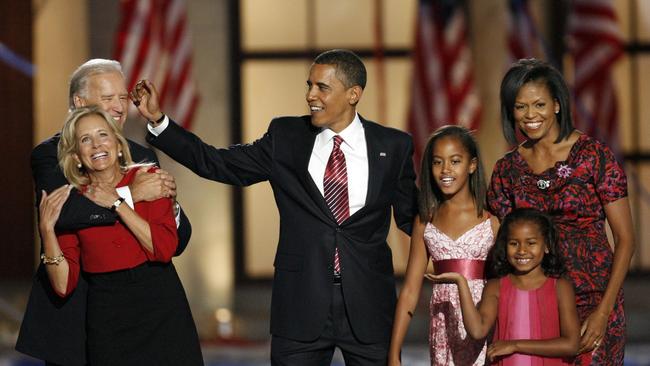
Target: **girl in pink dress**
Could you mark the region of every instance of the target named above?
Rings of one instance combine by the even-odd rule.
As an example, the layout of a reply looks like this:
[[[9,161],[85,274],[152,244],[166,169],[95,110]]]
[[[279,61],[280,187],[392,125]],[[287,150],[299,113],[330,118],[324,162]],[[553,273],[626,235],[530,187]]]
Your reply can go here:
[[[495,217],[490,217],[485,208],[486,183],[476,142],[468,130],[459,126],[444,126],[434,132],[425,147],[420,174],[419,215],[415,220],[405,281],[398,300],[389,353],[389,366],[400,365],[400,350],[409,324],[419,298],[423,277],[431,257],[436,274],[451,271],[463,273],[469,280],[469,287],[474,301],[478,302],[485,282],[484,271],[485,260],[494,241],[494,234],[499,224]],[[431,365],[484,365],[486,352],[485,340],[474,340],[467,335],[463,323],[457,287],[451,284],[434,284],[430,304],[430,332],[429,336]]]
[[[462,274],[452,272],[426,276],[435,281],[450,282],[458,284],[464,323],[469,334],[476,339],[485,338],[495,325],[493,342],[489,345],[487,355],[492,363],[501,366],[549,366],[570,365],[579,348],[580,332],[573,287],[570,281],[559,276],[565,271],[557,252],[557,233],[550,217],[535,209],[523,208],[514,210],[503,219],[491,257],[492,270],[498,278],[489,280],[484,289],[478,309],[474,304],[466,279]]]

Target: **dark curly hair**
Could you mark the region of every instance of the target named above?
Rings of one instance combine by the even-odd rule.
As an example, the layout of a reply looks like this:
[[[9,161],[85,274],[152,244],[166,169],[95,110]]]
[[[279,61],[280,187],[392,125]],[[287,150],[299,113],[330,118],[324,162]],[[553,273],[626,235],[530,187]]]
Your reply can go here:
[[[502,277],[508,274],[513,273],[514,269],[509,262],[507,256],[507,247],[510,230],[513,224],[524,222],[535,224],[544,238],[548,252],[544,256],[541,265],[545,275],[551,277],[560,277],[565,271],[564,264],[559,255],[557,246],[558,236],[555,226],[550,216],[534,208],[519,208],[513,210],[504,218],[498,231],[495,244],[492,249],[490,259],[491,277]]]

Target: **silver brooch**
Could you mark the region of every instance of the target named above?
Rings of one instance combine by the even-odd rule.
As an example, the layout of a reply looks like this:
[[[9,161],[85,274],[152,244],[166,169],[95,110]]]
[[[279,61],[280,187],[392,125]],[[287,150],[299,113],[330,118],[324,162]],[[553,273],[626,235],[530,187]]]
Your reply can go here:
[[[539,179],[537,182],[537,186],[540,190],[544,190],[548,188],[549,188],[550,184],[550,180]]]

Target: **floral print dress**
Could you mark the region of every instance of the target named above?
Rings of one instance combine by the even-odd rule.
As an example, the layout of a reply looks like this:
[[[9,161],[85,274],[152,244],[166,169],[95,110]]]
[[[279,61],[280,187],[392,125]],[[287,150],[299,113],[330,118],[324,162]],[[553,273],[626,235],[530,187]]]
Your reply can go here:
[[[559,236],[559,251],[575,288],[578,313],[581,324],[593,312],[601,300],[609,280],[613,262],[613,252],[607,239],[604,206],[627,196],[627,182],[626,175],[609,148],[602,143],[586,135],[581,135],[573,145],[566,161],[557,162],[555,166],[539,174],[534,174],[516,148],[508,153],[496,163],[488,192],[488,204],[492,212],[501,219],[514,208],[525,207],[537,208],[552,216],[557,227]],[[623,365],[625,338],[625,320],[623,308],[623,295],[622,290],[618,294],[615,306],[609,317],[606,332],[601,344],[595,351],[583,354],[576,358],[575,365]]]

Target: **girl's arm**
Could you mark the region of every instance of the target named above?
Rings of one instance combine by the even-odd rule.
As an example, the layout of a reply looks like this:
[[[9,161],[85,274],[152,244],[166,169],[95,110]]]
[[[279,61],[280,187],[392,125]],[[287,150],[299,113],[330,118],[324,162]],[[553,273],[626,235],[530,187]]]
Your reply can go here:
[[[426,277],[436,282],[450,282],[458,284],[459,295],[464,325],[467,332],[474,339],[482,339],[486,337],[493,326],[496,320],[498,309],[499,279],[489,280],[483,290],[481,300],[478,305],[478,310],[474,303],[466,278],[457,273],[451,272],[438,275],[427,275]]]
[[[609,316],[615,305],[617,296],[628,271],[631,259],[635,249],[634,236],[631,213],[628,198],[625,197],[605,205],[604,208],[607,220],[611,229],[614,243],[614,257],[612,269],[606,289],[601,302],[593,313],[589,315],[582,325],[581,332],[580,353],[592,350],[596,347],[596,342],[600,342],[604,336]]]
[[[575,296],[572,284],[568,280],[560,278],[557,282],[556,291],[558,302],[558,309],[560,325],[560,336],[552,339],[538,340],[517,340],[499,341],[492,343],[488,349],[488,358],[491,360],[498,356],[504,356],[514,353],[518,353],[550,357],[563,357],[576,355],[579,344],[579,324],[575,302]]]
[[[388,358],[390,366],[400,365],[400,351],[411,319],[416,308],[420,293],[424,274],[428,264],[428,256],[423,236],[425,225],[417,216],[414,220],[409,256],[404,283],[400,293],[395,313]]]

